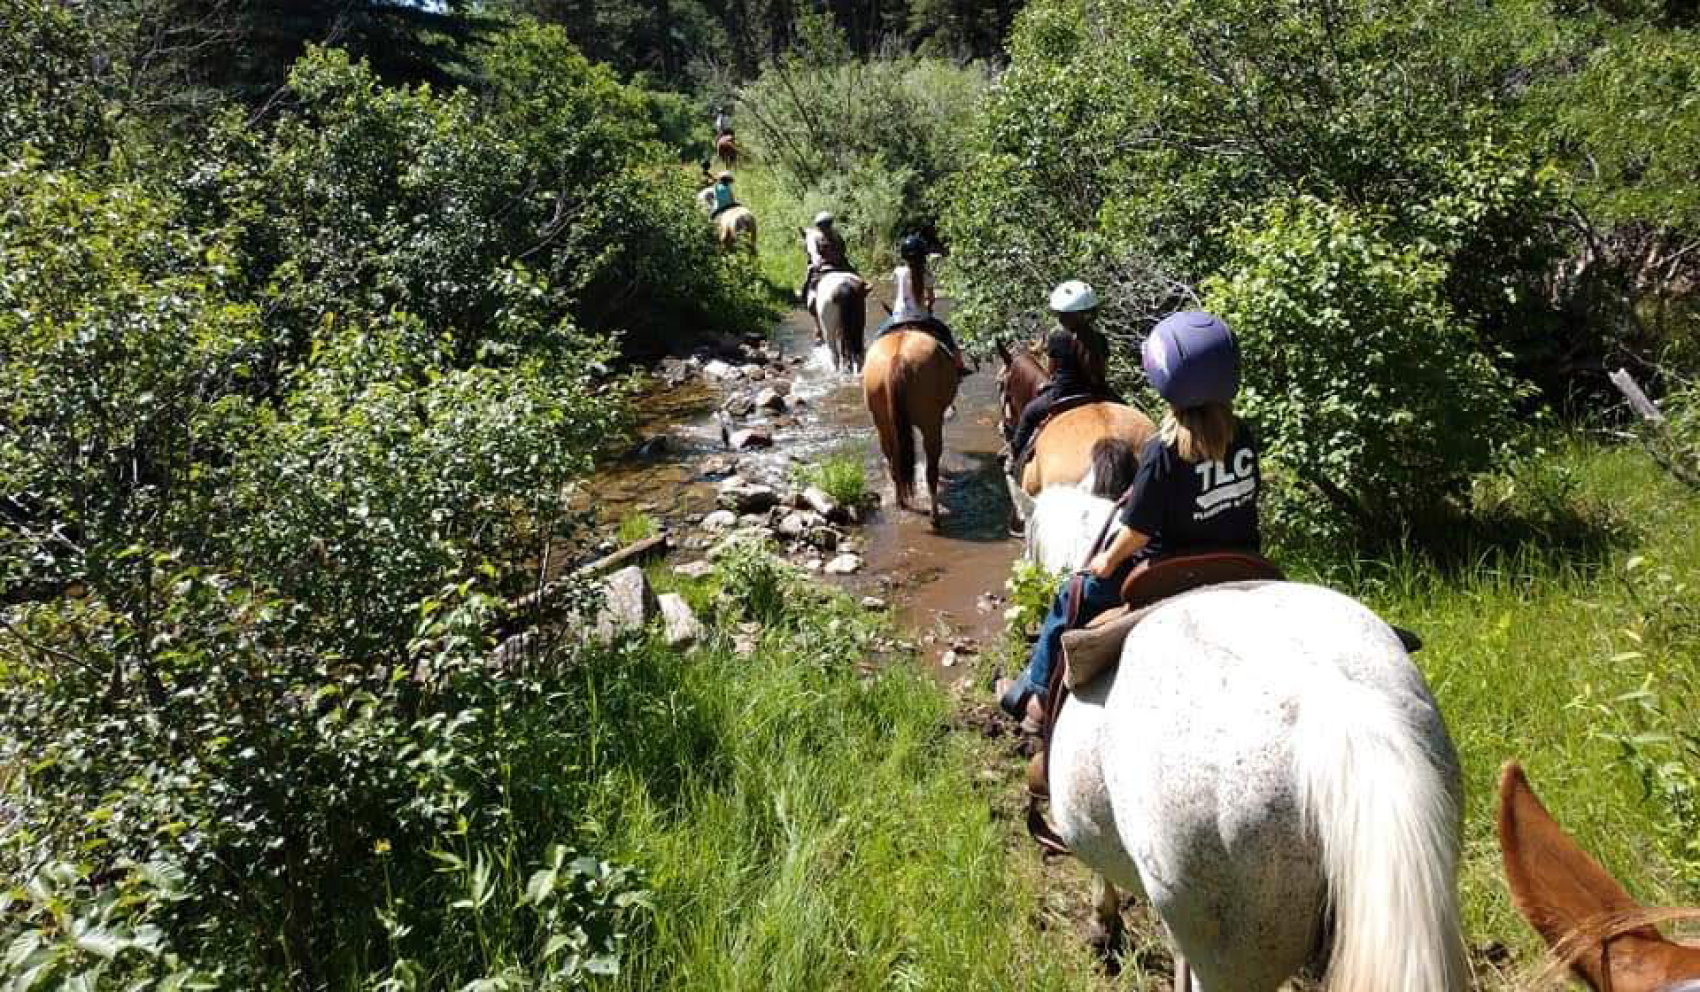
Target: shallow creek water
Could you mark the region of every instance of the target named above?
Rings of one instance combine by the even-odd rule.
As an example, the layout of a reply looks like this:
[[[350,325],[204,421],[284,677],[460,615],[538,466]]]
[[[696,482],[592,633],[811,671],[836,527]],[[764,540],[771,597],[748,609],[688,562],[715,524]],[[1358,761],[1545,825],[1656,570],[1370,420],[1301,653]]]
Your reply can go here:
[[[815,346],[809,317],[797,310],[785,319],[774,336],[790,368],[791,393],[806,401],[800,410],[776,417],[752,416],[732,426],[769,426],[775,439],[772,449],[736,454],[742,476],[781,486],[795,466],[843,450],[857,451],[864,461],[870,486],[881,495],[880,506],[861,527],[852,529],[865,565],[855,576],[816,578],[887,599],[900,625],[919,642],[923,656],[942,677],[955,677],[940,667],[940,658],[952,643],[990,644],[1002,624],[1002,586],[1021,543],[1006,536],[1009,502],[998,467],[997,390],[993,363],[963,381],[956,403],[956,415],[945,423],[945,453],[941,468],[941,500],[950,513],[936,532],[925,514],[900,511],[864,404],[860,376],[834,373],[825,347]],[[651,514],[688,543],[676,560],[691,560],[689,544],[703,515],[714,509],[716,476],[705,475],[702,466],[716,456],[727,457],[716,412],[727,389],[694,379],[676,387],[662,386],[639,400],[639,452],[604,467],[587,487],[590,501],[609,526],[635,510]]]

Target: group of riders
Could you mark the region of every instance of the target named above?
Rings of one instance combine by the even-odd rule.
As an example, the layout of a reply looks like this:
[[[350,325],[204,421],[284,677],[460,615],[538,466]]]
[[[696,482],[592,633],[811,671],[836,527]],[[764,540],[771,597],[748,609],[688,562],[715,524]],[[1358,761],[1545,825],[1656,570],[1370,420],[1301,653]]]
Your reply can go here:
[[[998,684],[1000,708],[1032,729],[1045,723],[1045,691],[1059,658],[1062,634],[1119,604],[1124,580],[1139,564],[1208,550],[1257,554],[1260,548],[1257,502],[1260,486],[1257,443],[1232,409],[1240,382],[1240,355],[1234,335],[1225,322],[1209,313],[1183,310],[1159,322],[1142,345],[1142,367],[1154,390],[1169,404],[1159,430],[1141,449],[1133,482],[1118,501],[1113,522],[1097,544],[1081,582],[1065,582],[1054,598],[1023,672]],[[1061,406],[1085,400],[1124,403],[1107,381],[1111,343],[1097,326],[1101,302],[1091,285],[1073,279],[1054,287],[1048,302],[1057,324],[1044,341],[1049,381],[1025,407],[1007,434],[1009,466],[1018,467],[1049,417]],[[935,298],[927,257],[945,251],[936,237],[917,231],[902,238],[897,247],[899,263],[893,270],[894,301],[875,337],[896,329],[925,331],[941,342],[963,376],[971,373],[948,326],[934,314]],[[799,296],[812,313],[812,296],[822,277],[833,272],[855,272],[833,214],[823,210],[801,234],[808,269]],[[735,205],[732,173],[722,171],[713,184],[715,215]],[[729,110],[721,106],[715,118],[716,140],[732,135]]]
[[[999,707],[1032,731],[1043,726],[1048,716],[1043,702],[1061,651],[1062,635],[1121,603],[1126,578],[1141,564],[1213,551],[1257,556],[1261,545],[1257,507],[1260,483],[1257,442],[1232,409],[1240,381],[1240,353],[1231,329],[1219,317],[1199,311],[1182,311],[1159,321],[1142,346],[1142,365],[1152,387],[1169,405],[1159,429],[1138,454],[1138,466],[1084,572],[1083,581],[1065,582],[1054,598],[1025,667],[1018,677],[998,683]],[[1100,303],[1093,289],[1082,281],[1068,281],[1054,288],[1049,303],[1058,325],[1045,341],[1051,380],[1025,408],[1010,438],[1012,465],[1029,446],[1053,409],[1078,397],[1121,403],[1107,383],[1108,339],[1094,326]]]

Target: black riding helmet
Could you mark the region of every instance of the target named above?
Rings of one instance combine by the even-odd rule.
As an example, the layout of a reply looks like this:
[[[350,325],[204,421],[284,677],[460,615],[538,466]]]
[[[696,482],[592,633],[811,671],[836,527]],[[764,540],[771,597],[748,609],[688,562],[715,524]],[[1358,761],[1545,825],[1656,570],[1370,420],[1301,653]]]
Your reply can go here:
[[[906,261],[924,260],[927,254],[927,242],[917,234],[910,234],[900,241],[898,247],[898,256]]]

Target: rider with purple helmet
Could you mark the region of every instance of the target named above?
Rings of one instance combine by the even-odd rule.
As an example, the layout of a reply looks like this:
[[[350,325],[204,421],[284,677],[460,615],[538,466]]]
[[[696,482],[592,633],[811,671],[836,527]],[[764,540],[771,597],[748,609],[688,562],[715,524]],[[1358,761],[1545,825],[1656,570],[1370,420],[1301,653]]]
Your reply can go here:
[[[1261,484],[1255,440],[1231,408],[1240,382],[1240,351],[1231,330],[1218,316],[1188,310],[1168,316],[1153,329],[1142,348],[1143,368],[1151,384],[1170,405],[1158,432],[1141,451],[1138,473],[1119,503],[1117,524],[1089,563],[1075,622],[1081,625],[1119,603],[1122,584],[1135,563],[1159,557],[1222,550],[1256,553],[1260,547],[1257,500]],[[1002,687],[1001,704],[1012,716],[1044,717],[1035,700],[1042,699],[1071,610],[1066,582],[1045,620],[1023,676]]]

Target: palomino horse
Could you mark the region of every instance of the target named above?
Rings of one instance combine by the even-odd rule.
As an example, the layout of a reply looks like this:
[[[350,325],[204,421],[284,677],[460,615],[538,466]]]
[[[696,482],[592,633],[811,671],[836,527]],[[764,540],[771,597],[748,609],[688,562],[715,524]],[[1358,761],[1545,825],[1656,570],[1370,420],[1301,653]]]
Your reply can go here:
[[[715,151],[720,162],[728,168],[736,167],[738,160],[738,150],[733,134],[724,132],[715,139]]]
[[[810,302],[810,309],[818,331],[828,346],[836,371],[860,371],[863,361],[866,314],[866,300],[873,286],[855,273],[846,271],[829,271],[820,276]]]
[[[867,351],[863,367],[863,384],[866,403],[875,423],[882,451],[895,486],[898,506],[909,510],[914,488],[915,460],[914,431],[920,430],[924,449],[930,514],[936,527],[943,515],[938,496],[944,413],[955,399],[959,378],[955,364],[935,337],[923,331],[895,329],[878,338]]]
[[[1095,446],[1104,439],[1118,439],[1135,456],[1157,429],[1150,418],[1135,408],[1105,400],[1074,407],[1052,417],[1031,442],[1033,450],[1020,479],[1011,483],[1011,501],[1015,518],[1030,520],[1035,516],[1034,500],[1044,491],[1060,487],[1080,488],[1091,473]],[[1037,359],[1024,347],[1013,354],[1001,342],[995,346],[1004,366],[998,377],[1001,421],[1005,435],[1011,434],[1024,408],[1049,380]],[[1041,561],[1029,530],[1027,558]]]
[[[1306,966],[1327,963],[1325,987],[1336,992],[1461,992],[1468,986],[1455,887],[1462,785],[1456,756],[1434,700],[1394,631],[1357,601],[1318,586],[1278,582],[1201,588],[1160,603],[1128,636],[1117,666],[1081,686],[1056,715],[1049,756],[1049,795],[1058,835],[1099,875],[1097,906],[1101,937],[1111,940],[1120,927],[1118,888],[1148,897],[1177,951],[1177,987],[1197,992],[1271,992]]]
[[[747,252],[754,254],[757,249],[757,226],[755,216],[744,206],[731,206],[714,219],[716,227],[716,237],[721,248],[729,250],[737,247],[741,240]]]
[[[1700,908],[1665,910],[1644,908],[1558,825],[1534,794],[1520,765],[1511,761],[1502,770],[1499,792],[1498,831],[1508,885],[1519,913],[1541,934],[1558,959],[1556,970],[1568,968],[1597,992],[1691,992],[1700,991],[1700,946],[1679,944],[1662,937],[1654,924],[1673,920],[1700,918]]]

